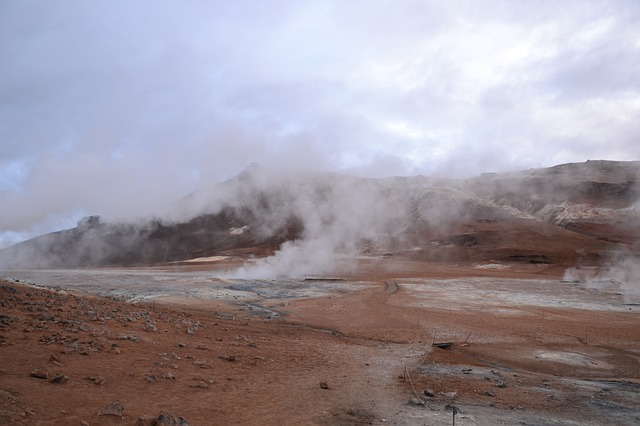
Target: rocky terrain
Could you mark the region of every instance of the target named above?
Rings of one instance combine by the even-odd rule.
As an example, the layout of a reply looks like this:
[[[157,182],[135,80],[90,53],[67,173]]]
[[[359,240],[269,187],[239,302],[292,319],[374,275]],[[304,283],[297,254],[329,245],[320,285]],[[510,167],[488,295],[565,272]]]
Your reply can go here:
[[[357,271],[332,284],[333,290],[308,295],[297,291],[271,298],[263,294],[281,284],[232,280],[223,283],[230,296],[223,298],[193,297],[186,284],[182,295],[148,297],[137,302],[126,302],[119,297],[105,297],[58,287],[39,287],[13,280],[0,283],[0,357],[0,424],[100,425],[321,424],[332,425],[392,424],[397,425],[450,425],[455,410],[457,425],[519,424],[552,425],[636,424],[640,419],[640,344],[637,333],[640,314],[638,303],[626,303],[619,292],[559,281],[558,270],[545,264],[446,264],[374,257],[359,259]],[[253,292],[255,297],[247,302],[234,294]],[[151,286],[158,287],[151,270],[145,270]],[[206,270],[214,274],[219,266],[212,262]],[[167,281],[157,291],[173,286]]]
[[[278,174],[256,166],[213,189],[188,195],[160,219],[120,224],[87,217],[76,228],[36,238],[1,251],[0,309],[0,424],[17,425],[369,425],[497,425],[631,425],[640,423],[640,270],[638,260],[637,162],[594,161],[505,174],[489,174],[461,181],[420,177],[371,180],[322,173]]]
[[[426,178],[422,176],[373,180],[325,173],[298,172],[279,173],[254,165],[230,181],[191,194],[155,218],[126,222],[103,222],[99,216],[84,218],[76,228],[44,235],[0,251],[0,263],[5,267],[76,267],[155,264],[219,255],[238,249],[261,256],[272,254],[288,241],[305,247],[320,241],[323,249],[336,253],[379,252],[417,250],[422,260],[453,258],[479,261],[488,258],[527,262],[557,263],[566,266],[604,261],[603,256],[614,250],[636,251],[640,228],[640,214],[637,206],[639,162],[590,161],[504,174],[488,174],[464,180]]]

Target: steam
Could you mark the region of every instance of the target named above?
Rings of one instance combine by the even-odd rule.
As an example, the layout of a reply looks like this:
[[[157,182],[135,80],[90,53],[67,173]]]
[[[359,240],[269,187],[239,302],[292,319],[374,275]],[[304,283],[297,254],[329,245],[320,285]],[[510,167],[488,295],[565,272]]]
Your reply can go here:
[[[328,238],[307,238],[297,241],[285,242],[273,256],[257,260],[254,264],[245,266],[224,275],[244,279],[264,279],[284,277],[295,277],[324,274],[335,270],[337,260],[341,257],[337,252],[336,242]]]
[[[340,259],[351,257],[365,250],[381,250],[402,238],[411,217],[407,198],[410,194],[410,185],[403,189],[393,179],[387,180],[361,179],[333,174],[296,171],[286,174],[255,166],[232,183],[228,199],[217,198],[216,202],[242,209],[259,212],[258,228],[251,230],[261,235],[270,235],[287,225],[287,219],[296,218],[303,228],[298,239],[284,242],[272,256],[251,263],[229,274],[240,278],[273,278],[278,277],[322,274],[334,272]]]
[[[619,292],[623,295],[625,304],[633,304],[640,303],[640,261],[635,257],[625,254],[618,254],[613,260],[605,265],[601,268],[570,268],[566,270],[563,277],[563,281],[578,282],[582,283],[589,288]]]
[[[451,251],[432,248],[440,245],[494,244],[493,236],[503,220],[509,227],[520,223],[552,229],[558,217],[579,223],[616,224],[636,220],[636,210],[628,208],[637,202],[635,180],[639,164],[635,162],[587,162],[522,173],[484,176],[466,180],[426,178],[422,176],[369,179],[331,173],[263,167],[255,164],[237,176],[225,182],[201,188],[166,208],[157,211],[157,216],[135,221],[115,222],[95,217],[80,221],[75,228],[39,237],[0,252],[0,266],[35,268],[157,264],[232,253],[254,254],[242,268],[227,272],[229,276],[248,278],[271,278],[340,273],[352,262],[344,261],[360,254],[377,254],[423,246],[428,248],[423,256],[435,259],[450,255]],[[568,269],[564,278],[602,286],[615,286],[630,300],[637,299],[640,270],[633,255],[618,256],[600,270]],[[546,215],[549,206],[561,213]],[[471,256],[484,255],[480,251],[462,253]],[[584,244],[581,237],[573,243]],[[486,224],[474,229],[473,224]]]
[[[411,1],[213,1],[161,2],[147,0],[87,2],[81,1],[0,1],[0,248],[74,224],[83,216],[95,213],[114,221],[149,215],[200,185],[228,178],[255,160],[275,168],[312,167],[369,177],[419,174],[466,177],[490,170],[498,172],[597,158],[639,159],[638,126],[640,77],[638,58],[640,3],[636,0],[515,2],[491,0],[481,2]]]

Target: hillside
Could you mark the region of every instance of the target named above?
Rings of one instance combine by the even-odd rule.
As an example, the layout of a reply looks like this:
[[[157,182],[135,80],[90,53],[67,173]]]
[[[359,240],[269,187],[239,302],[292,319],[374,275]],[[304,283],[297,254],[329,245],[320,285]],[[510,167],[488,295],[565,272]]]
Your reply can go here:
[[[422,176],[379,179],[365,179],[331,173],[277,172],[254,165],[228,181],[193,193],[179,201],[166,217],[119,223],[106,222],[95,216],[84,219],[74,228],[40,236],[0,251],[0,261],[3,268],[47,268],[158,264],[216,255],[255,256],[289,256],[288,263],[298,256],[313,270],[309,257],[324,255],[388,254],[422,260],[473,261],[503,261],[565,265],[600,263],[613,251],[635,252],[640,235],[640,213],[638,209],[640,162],[589,161],[510,173],[488,174],[465,180],[427,178]]]

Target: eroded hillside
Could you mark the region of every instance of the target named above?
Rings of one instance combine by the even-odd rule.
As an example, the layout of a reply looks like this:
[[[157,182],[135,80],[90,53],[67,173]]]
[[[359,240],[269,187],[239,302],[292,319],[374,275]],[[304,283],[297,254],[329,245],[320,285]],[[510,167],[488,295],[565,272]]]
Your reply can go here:
[[[297,256],[325,254],[392,253],[425,260],[452,259],[483,261],[490,259],[569,266],[579,263],[599,263],[612,251],[635,252],[640,233],[640,214],[637,205],[639,191],[637,182],[640,166],[637,162],[590,161],[585,163],[561,165],[549,168],[501,174],[487,174],[464,180],[426,178],[422,176],[384,179],[364,179],[330,173],[294,172],[288,173],[271,171],[255,165],[229,181],[193,193],[178,202],[165,217],[115,223],[92,217],[79,222],[76,228],[44,235],[0,251],[3,267],[69,267],[158,264],[206,256],[237,253],[262,257],[275,255],[290,261]]]

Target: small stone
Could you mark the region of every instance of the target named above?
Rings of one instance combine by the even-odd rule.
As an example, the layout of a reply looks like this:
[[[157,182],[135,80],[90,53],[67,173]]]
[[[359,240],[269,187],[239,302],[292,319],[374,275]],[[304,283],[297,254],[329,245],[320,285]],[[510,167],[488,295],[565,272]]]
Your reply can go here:
[[[157,381],[157,380],[154,374],[147,376],[146,381],[152,383]]]
[[[209,369],[212,367],[205,361],[194,361],[193,364],[201,368],[205,369]]]
[[[35,368],[30,374],[31,377],[42,379],[48,379],[49,375],[47,370],[42,368]]]
[[[143,330],[150,332],[155,332],[157,331],[157,327],[154,323],[150,322],[148,322],[148,323],[142,326]]]
[[[491,390],[489,389],[488,391],[487,389],[484,393],[485,396],[495,397],[495,393]]]
[[[103,377],[99,376],[88,375],[84,378],[87,380],[94,382],[94,384],[99,385],[100,385],[104,384],[105,380]]]
[[[157,423],[157,417],[147,415],[143,415],[139,417],[138,417],[134,426],[155,426]]]
[[[170,380],[175,380],[176,378],[174,374],[170,372],[166,372],[162,374],[162,378]]]
[[[52,383],[61,384],[67,382],[69,378],[65,375],[60,373],[58,373],[52,377],[50,381]]]
[[[424,391],[424,395],[428,397],[435,397],[435,394],[433,390],[429,389],[425,389]]]
[[[419,399],[414,397],[415,398],[410,398],[407,404],[411,406],[424,406],[423,402]]]
[[[319,383],[319,387],[322,389],[329,389],[329,387],[327,383],[323,381]]]
[[[175,416],[171,414],[165,412],[161,412],[156,421],[155,425],[160,426],[189,426],[187,420],[180,416]]]
[[[123,417],[124,415],[124,405],[121,403],[111,403],[98,413],[98,416],[108,416]]]

